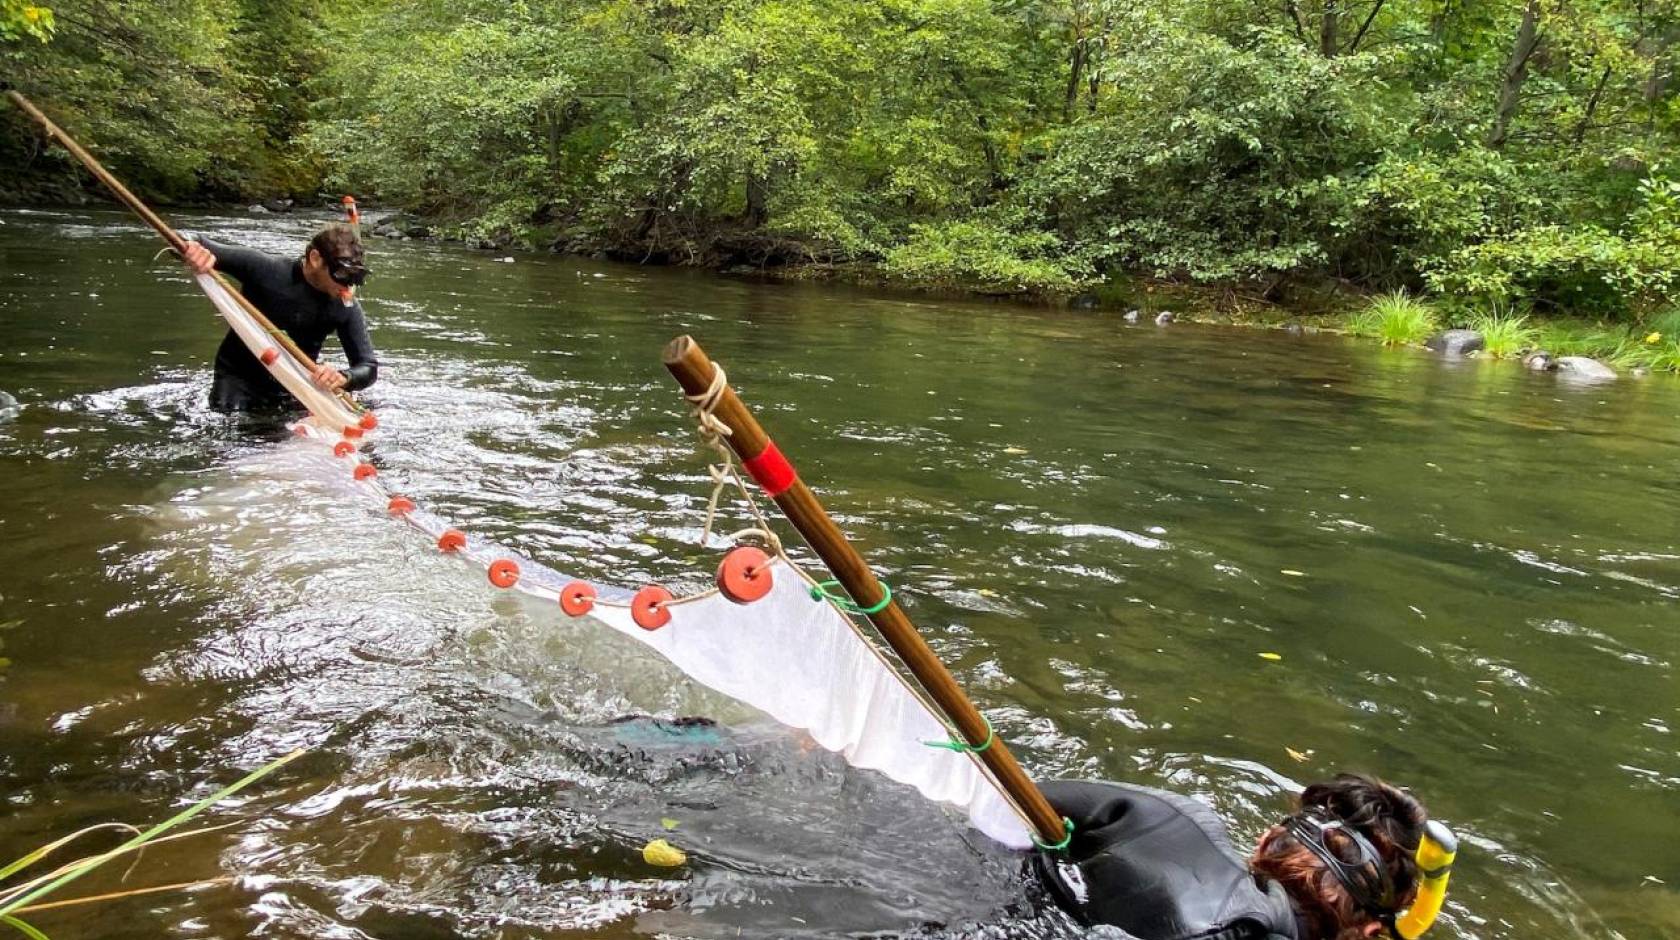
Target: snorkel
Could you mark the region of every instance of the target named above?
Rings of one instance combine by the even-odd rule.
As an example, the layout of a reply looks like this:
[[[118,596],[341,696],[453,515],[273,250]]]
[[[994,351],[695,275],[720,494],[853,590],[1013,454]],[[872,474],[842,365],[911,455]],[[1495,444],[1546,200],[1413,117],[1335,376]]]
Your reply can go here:
[[[1420,872],[1420,882],[1416,897],[1411,905],[1394,923],[1393,931],[1404,940],[1417,940],[1433,925],[1443,906],[1453,863],[1456,856],[1457,838],[1445,824],[1430,819],[1426,824],[1415,856]]]
[[[342,276],[339,260],[335,258],[329,265],[329,276],[339,288],[339,299],[346,308],[354,303],[356,287],[366,278],[366,268],[356,265],[357,270],[346,270]],[[344,195],[341,200],[346,216],[345,222],[351,226],[359,238],[359,228],[360,218],[359,209],[353,195]]]

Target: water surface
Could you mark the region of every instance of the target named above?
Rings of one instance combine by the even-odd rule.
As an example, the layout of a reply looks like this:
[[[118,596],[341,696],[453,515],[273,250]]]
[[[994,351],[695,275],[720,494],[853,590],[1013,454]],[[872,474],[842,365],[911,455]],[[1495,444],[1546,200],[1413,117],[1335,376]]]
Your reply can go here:
[[[1441,937],[1634,937],[1680,933],[1680,689],[1678,385],[1664,378],[1577,389],[1503,365],[1245,330],[1120,325],[1113,317],[740,282],[694,273],[378,241],[366,300],[384,377],[366,396],[384,421],[372,452],[385,479],[436,510],[562,570],[607,583],[700,585],[717,556],[696,544],[709,486],[659,350],[683,331],[703,341],[1035,775],[1122,778],[1208,798],[1248,841],[1284,810],[1291,790],[1342,767],[1406,782],[1466,839]],[[1025,904],[1015,860],[903,789],[804,748],[798,736],[690,683],[634,644],[501,593],[342,490],[341,474],[302,444],[215,417],[203,405],[219,329],[209,306],[138,225],[115,213],[0,212],[0,386],[23,406],[0,426],[0,639],[11,662],[0,676],[0,853],[9,857],[92,821],[149,819],[295,746],[312,748],[301,764],[213,818],[236,827],[149,854],[130,885],[234,876],[205,891],[38,917],[50,934],[89,937],[414,937],[992,935],[1078,936],[1078,930]],[[226,240],[294,251],[316,220],[195,215],[181,222]],[[629,714],[716,718],[717,734],[695,741],[613,723]],[[650,869],[639,848],[663,835],[692,853],[685,869]]]

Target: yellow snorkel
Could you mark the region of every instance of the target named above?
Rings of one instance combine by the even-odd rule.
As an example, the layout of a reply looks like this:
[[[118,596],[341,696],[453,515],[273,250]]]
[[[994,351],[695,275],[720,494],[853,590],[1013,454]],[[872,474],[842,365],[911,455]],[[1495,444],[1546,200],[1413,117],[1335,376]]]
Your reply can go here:
[[[1456,836],[1442,823],[1432,820],[1427,822],[1415,856],[1420,872],[1421,879],[1416,898],[1412,904],[1395,922],[1395,930],[1405,940],[1417,940],[1434,924],[1444,903],[1448,883],[1457,848]]]

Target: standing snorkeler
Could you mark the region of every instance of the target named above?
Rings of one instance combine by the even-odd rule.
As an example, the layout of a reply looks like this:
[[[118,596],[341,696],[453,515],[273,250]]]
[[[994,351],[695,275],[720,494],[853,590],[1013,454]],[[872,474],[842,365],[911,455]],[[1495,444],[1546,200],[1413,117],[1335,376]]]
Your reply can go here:
[[[360,304],[354,299],[354,291],[367,277],[364,248],[353,227],[333,222],[313,237],[301,258],[289,259],[246,248],[224,245],[205,239],[188,243],[183,256],[190,270],[202,275],[217,269],[239,280],[242,293],[313,360],[317,360],[327,335],[336,332],[348,359],[348,368],[342,371],[321,363],[311,376],[316,384],[329,391],[359,391],[377,380],[378,364]],[[284,409],[293,399],[231,329],[218,349],[210,398],[211,408],[223,412]]]

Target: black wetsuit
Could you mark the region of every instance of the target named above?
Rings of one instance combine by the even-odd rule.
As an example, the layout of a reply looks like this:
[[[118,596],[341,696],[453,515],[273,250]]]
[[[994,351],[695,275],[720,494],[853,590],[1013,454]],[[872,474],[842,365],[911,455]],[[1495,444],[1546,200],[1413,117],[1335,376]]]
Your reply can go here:
[[[201,238],[201,242],[216,258],[216,268],[239,281],[241,292],[280,329],[287,333],[304,353],[316,360],[328,334],[336,333],[349,361],[346,390],[354,391],[369,387],[376,380],[378,365],[359,302],[347,306],[338,298],[315,289],[305,280],[301,260],[289,260],[247,248],[225,245]],[[294,400],[231,329],[217,351],[210,406],[224,412],[284,408]]]
[[[1142,940],[1295,940],[1304,935],[1285,891],[1275,883],[1258,884],[1245,859],[1232,848],[1226,827],[1209,806],[1188,797],[1148,788],[1103,782],[1047,781],[1041,788],[1054,808],[1076,824],[1067,852],[1035,855],[1035,870],[1060,906],[1087,923],[1113,925]]]

